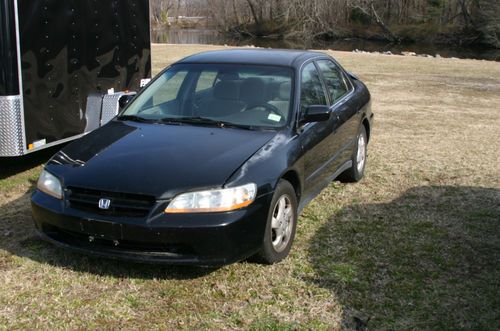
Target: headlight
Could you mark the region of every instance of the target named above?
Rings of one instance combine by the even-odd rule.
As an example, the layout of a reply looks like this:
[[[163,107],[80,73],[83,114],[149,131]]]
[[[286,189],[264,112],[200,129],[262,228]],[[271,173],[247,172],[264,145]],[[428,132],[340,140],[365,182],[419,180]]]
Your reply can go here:
[[[41,191],[58,199],[62,199],[62,188],[59,179],[45,170],[43,170],[41,174],[37,184],[37,188]]]
[[[241,186],[232,188],[193,192],[181,194],[174,198],[165,210],[166,213],[194,213],[217,212],[224,212],[239,209],[250,205],[255,199],[257,191],[257,188],[255,184],[252,183]]]

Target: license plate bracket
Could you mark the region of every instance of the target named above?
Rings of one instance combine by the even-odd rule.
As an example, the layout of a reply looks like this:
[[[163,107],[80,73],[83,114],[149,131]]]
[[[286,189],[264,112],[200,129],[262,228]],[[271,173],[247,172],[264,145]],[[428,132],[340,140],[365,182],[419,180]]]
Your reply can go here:
[[[80,224],[81,231],[97,239],[114,240],[120,240],[123,238],[122,229],[122,225],[118,223],[114,222],[100,220],[88,219],[87,220],[81,221]]]

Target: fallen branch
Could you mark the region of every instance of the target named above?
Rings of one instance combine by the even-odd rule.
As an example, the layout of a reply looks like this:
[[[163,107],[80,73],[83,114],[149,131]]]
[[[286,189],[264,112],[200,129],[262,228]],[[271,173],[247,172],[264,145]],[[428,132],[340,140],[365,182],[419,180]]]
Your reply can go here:
[[[370,13],[367,12],[365,8],[358,6],[354,6],[352,7],[357,9],[372,20],[374,20],[384,33],[387,39],[391,41],[391,42],[395,42],[400,43],[401,39],[392,32],[382,20],[379,16],[375,9],[373,1],[371,1],[370,4]]]

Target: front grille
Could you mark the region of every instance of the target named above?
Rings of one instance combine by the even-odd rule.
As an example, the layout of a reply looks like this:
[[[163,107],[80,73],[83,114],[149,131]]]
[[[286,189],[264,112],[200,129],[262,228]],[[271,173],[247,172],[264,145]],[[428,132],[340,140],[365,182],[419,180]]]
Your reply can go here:
[[[71,208],[90,212],[102,215],[106,215],[132,217],[144,217],[148,215],[155,202],[155,198],[151,196],[135,194],[122,193],[102,191],[83,188],[72,187],[68,187],[66,196]],[[104,198],[112,201],[108,210],[99,208],[99,200]]]

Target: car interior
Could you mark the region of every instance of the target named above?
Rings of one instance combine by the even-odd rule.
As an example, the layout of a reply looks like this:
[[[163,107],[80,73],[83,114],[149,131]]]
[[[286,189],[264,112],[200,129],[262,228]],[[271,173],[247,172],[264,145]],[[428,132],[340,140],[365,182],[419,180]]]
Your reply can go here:
[[[249,110],[258,110],[263,108],[280,116],[286,117],[289,110],[291,89],[291,83],[286,81],[282,82],[256,77],[250,77],[248,78],[217,81],[212,88],[208,88],[199,100],[198,106],[200,116],[228,116]]]

